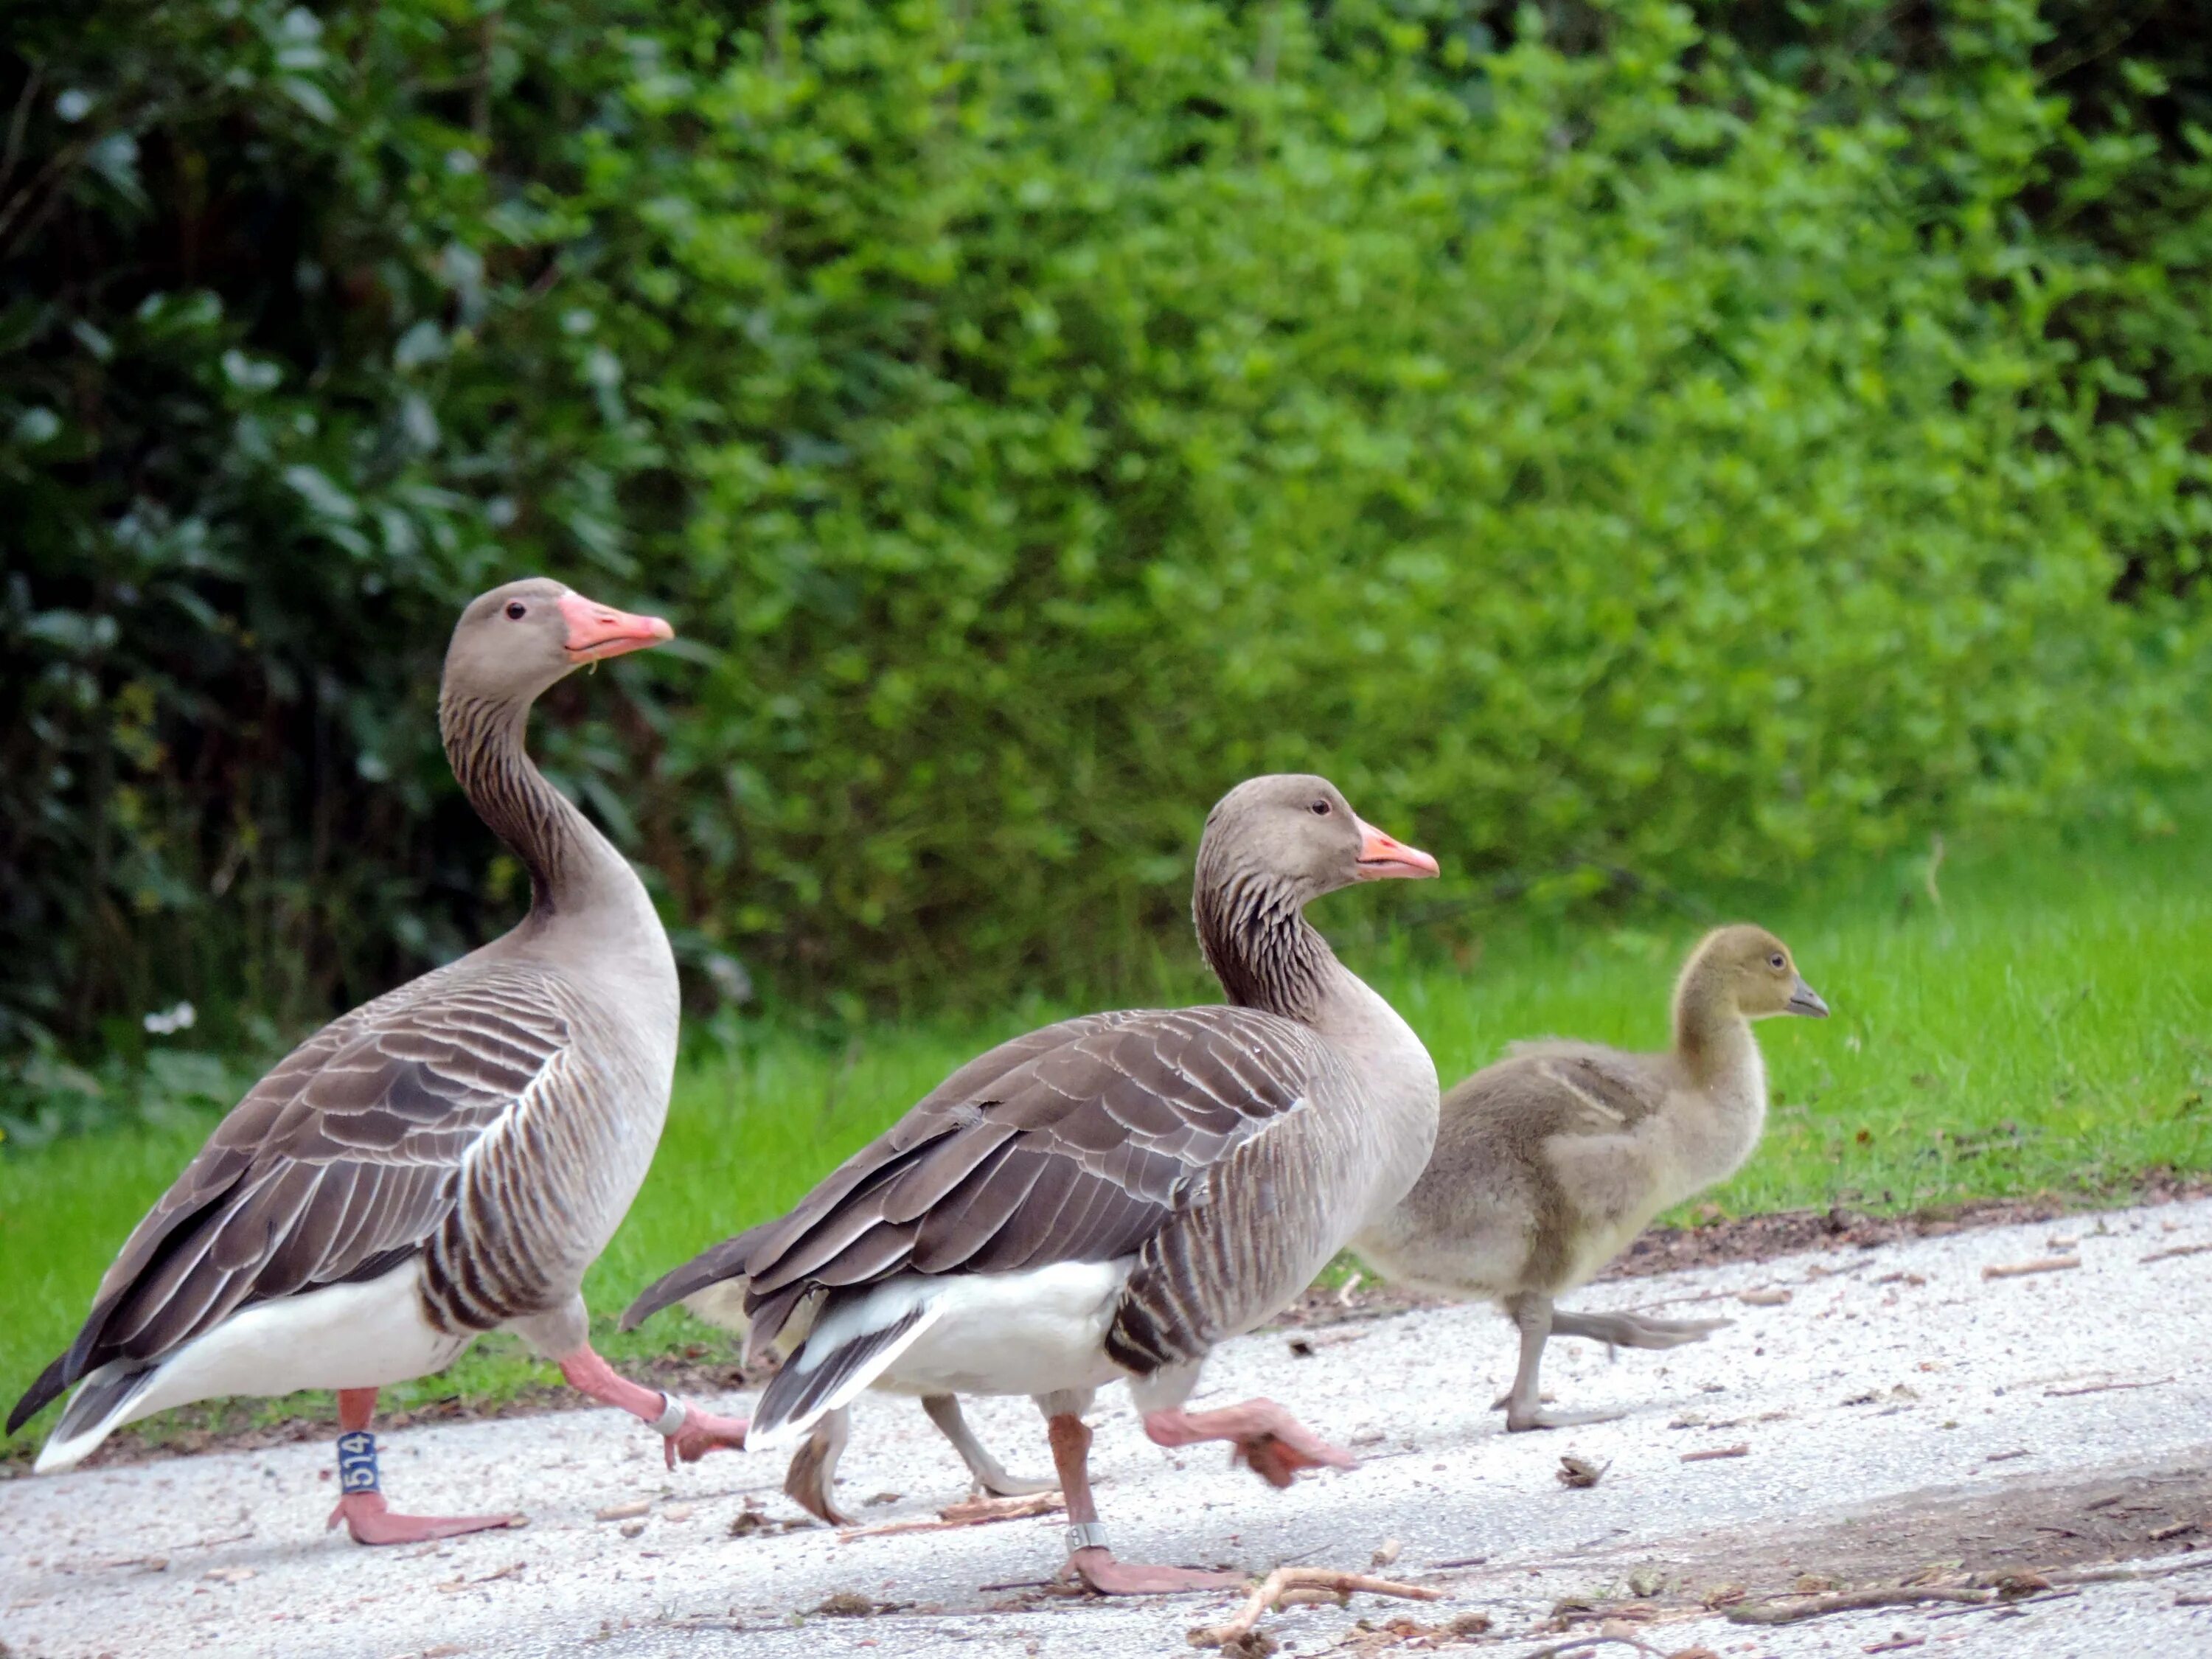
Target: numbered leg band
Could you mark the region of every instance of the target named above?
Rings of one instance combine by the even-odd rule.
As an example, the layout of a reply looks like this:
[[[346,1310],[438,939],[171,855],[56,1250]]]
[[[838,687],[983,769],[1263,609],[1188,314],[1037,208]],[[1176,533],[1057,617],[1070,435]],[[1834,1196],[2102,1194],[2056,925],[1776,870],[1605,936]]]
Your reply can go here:
[[[1109,1548],[1108,1534],[1102,1522],[1072,1522],[1066,1530],[1066,1548],[1071,1554],[1085,1548],[1094,1547]]]
[[[368,1431],[353,1431],[342,1434],[337,1440],[339,1487],[343,1493],[370,1492],[380,1490],[375,1437]]]

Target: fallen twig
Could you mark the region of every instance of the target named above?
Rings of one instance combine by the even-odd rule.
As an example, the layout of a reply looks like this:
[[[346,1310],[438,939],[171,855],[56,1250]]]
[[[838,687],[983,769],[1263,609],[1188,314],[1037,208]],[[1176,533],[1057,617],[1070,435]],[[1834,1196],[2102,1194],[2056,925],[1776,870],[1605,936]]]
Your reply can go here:
[[[2045,1389],[2044,1397],[2071,1397],[2102,1392],[2134,1389],[2159,1386],[2172,1382],[2175,1378],[2170,1376],[2163,1378],[2134,1381],[2107,1382],[2074,1388]]]
[[[2002,1279],[2078,1268],[2083,1264],[2079,1255],[2051,1256],[2010,1264],[1994,1264],[1984,1267],[1981,1275],[1984,1280]]]
[[[1443,1590],[1346,1571],[1319,1568],[1297,1567],[1276,1569],[1252,1592],[1238,1613],[1222,1625],[1191,1628],[1187,1636],[1190,1645],[1198,1648],[1223,1648],[1243,1642],[1269,1608],[1278,1604],[1287,1592],[1317,1590],[1333,1592],[1340,1598],[1360,1592],[1425,1601],[1442,1599]]]
[[[1843,1591],[1788,1602],[1775,1601],[1747,1604],[1729,1608],[1724,1616],[1733,1623],[1777,1626],[1842,1612],[1938,1601],[1985,1605],[1996,1601],[1996,1592],[1930,1585]]]
[[[2165,1260],[2212,1252],[2212,1243],[2197,1243],[2188,1245],[2173,1247],[2155,1251],[2140,1258],[2140,1265],[2147,1265]]]
[[[2081,1593],[2079,1589],[2069,1589],[2045,1593],[2011,1598],[2002,1597],[1980,1606],[1966,1606],[1928,1613],[1924,1616],[1931,1620],[1972,1615],[1983,1613],[2028,1607],[2061,1599],[2077,1599]]]
[[[892,1522],[839,1532],[840,1543],[864,1538],[943,1530],[1048,1514],[1065,1509],[1062,1495],[1055,1491],[1030,1496],[967,1500],[951,1504],[939,1510],[936,1519]]]
[[[1730,1447],[1702,1449],[1680,1455],[1680,1462],[1690,1462],[1742,1457],[1747,1455],[1750,1449],[1747,1443],[1740,1443]]]
[[[436,1587],[442,1591],[451,1593],[519,1576],[525,1571],[525,1563],[518,1560],[473,1579],[460,1577]]]
[[[2189,1571],[2212,1568],[2212,1553],[2191,1559],[2150,1568],[2112,1566],[2052,1570],[2040,1575],[2054,1584],[2079,1584],[2096,1583],[2135,1582],[2165,1577]]]

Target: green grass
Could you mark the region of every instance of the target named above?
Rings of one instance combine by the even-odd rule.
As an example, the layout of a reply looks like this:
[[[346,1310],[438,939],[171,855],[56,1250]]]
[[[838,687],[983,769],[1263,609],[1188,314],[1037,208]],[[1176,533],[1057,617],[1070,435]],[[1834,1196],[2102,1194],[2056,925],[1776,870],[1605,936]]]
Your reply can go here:
[[[2121,1194],[2147,1170],[2212,1168],[2212,807],[2182,813],[2181,832],[2144,836],[2112,825],[1987,838],[1954,849],[1937,873],[1940,903],[1931,897],[1925,856],[1863,866],[1797,893],[1745,890],[1713,897],[1713,914],[1751,916],[1778,929],[1836,1012],[1830,1021],[1778,1020],[1761,1027],[1775,1103],[1766,1139],[1747,1168],[1708,1200],[1727,1213],[1838,1203],[1891,1210],[2048,1190],[2094,1200]],[[737,1054],[695,1055],[681,1072],[665,1134],[644,1192],[586,1286],[604,1324],[651,1278],[698,1249],[787,1205],[964,1058],[1067,1009],[1036,1002],[986,1024],[912,1021],[872,1026],[841,1048],[778,1030],[750,1033]],[[1632,926],[1534,922],[1472,910],[1343,948],[1348,960],[1395,1002],[1428,1042],[1448,1084],[1523,1036],[1562,1033],[1644,1047],[1663,1042],[1671,975],[1707,917],[1647,912]],[[204,1133],[204,1125],[118,1132],[0,1153],[0,1394],[9,1401],[70,1337],[106,1261]],[[550,1376],[509,1341],[489,1339],[444,1376],[391,1392],[393,1403],[509,1401]],[[605,1332],[605,1352],[635,1363],[688,1344],[727,1352],[719,1333],[666,1316],[631,1338]],[[1319,908],[1322,924],[1357,933],[1363,896],[1347,893]],[[1194,968],[1166,968],[1154,997],[1203,994]]]

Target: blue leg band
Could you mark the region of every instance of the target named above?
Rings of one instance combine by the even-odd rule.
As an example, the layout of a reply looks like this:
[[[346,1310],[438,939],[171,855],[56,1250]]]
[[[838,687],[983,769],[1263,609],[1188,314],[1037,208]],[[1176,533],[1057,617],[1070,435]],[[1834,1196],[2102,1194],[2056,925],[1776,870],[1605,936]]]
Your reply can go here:
[[[380,1490],[375,1437],[367,1430],[345,1432],[337,1438],[338,1480],[342,1493],[377,1492]]]

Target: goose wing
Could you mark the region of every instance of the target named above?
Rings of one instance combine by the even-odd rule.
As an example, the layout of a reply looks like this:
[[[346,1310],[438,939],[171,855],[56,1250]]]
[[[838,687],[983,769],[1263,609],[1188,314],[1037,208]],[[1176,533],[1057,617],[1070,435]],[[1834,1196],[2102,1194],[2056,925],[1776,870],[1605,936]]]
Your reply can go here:
[[[521,969],[466,963],[426,977],[333,1022],[291,1054],[248,1092],[131,1236],[106,1275],[79,1336],[32,1386],[10,1413],[9,1432],[88,1373],[115,1359],[153,1364],[246,1306],[320,1286],[377,1276],[424,1247],[454,1208],[467,1161],[558,1073],[571,1045],[569,1025],[544,981]]]
[[[1489,1101],[1508,1103],[1524,1117],[1534,1104],[1544,1108],[1545,1133],[1581,1136],[1607,1135],[1628,1130],[1661,1109],[1672,1086],[1666,1055],[1626,1052],[1595,1044],[1547,1039],[1513,1044],[1506,1059],[1475,1075],[1450,1092],[1471,1107]]]
[[[1310,1029],[1243,1007],[1208,1007],[1096,1015],[1050,1026],[1002,1046],[957,1072],[882,1137],[851,1158],[782,1220],[759,1231],[743,1261],[725,1264],[747,1275],[756,1343],[765,1343],[809,1291],[863,1286],[900,1273],[1007,1273],[1060,1262],[1110,1261],[1137,1254],[1182,1226],[1205,1229],[1244,1146],[1302,1116],[1322,1072],[1340,1084],[1341,1064]]]

